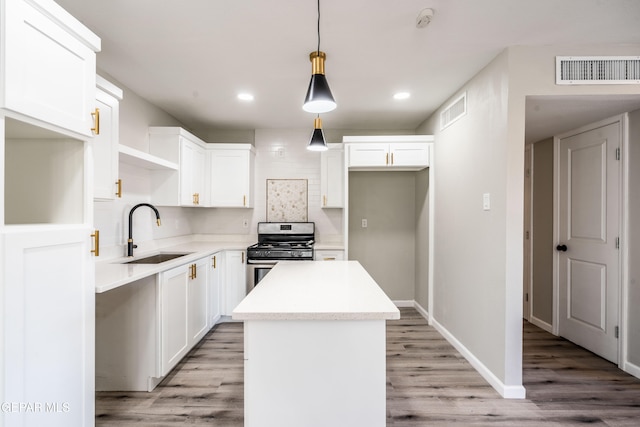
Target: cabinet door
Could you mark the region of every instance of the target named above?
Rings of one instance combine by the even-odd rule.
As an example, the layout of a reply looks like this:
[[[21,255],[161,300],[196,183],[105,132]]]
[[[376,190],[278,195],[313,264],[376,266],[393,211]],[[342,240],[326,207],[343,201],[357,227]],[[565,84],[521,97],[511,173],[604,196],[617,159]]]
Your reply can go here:
[[[6,108],[80,134],[88,136],[92,135],[93,120],[91,115],[95,100],[95,81],[96,53],[100,48],[100,39],[51,1],[42,9],[36,9],[32,2],[22,1],[4,1],[2,19],[4,42],[3,78],[4,98],[1,103]],[[45,2],[38,2],[38,6],[44,6]],[[71,32],[70,28],[83,34]]]
[[[166,375],[188,351],[189,340],[188,333],[188,264],[167,271],[160,274],[160,321],[161,351],[161,376]]]
[[[209,294],[209,328],[213,327],[218,321],[221,315],[221,287],[224,276],[224,264],[225,266],[224,252],[219,252],[212,255],[209,260],[209,274],[208,278]]]
[[[189,349],[198,343],[208,330],[208,280],[207,276],[208,272],[209,257],[206,257],[190,265],[188,290],[189,306],[189,338],[190,342]]]
[[[250,156],[251,154],[249,150],[235,150],[227,149],[221,150],[213,149],[208,152],[209,157],[210,179],[210,206],[215,207],[252,207],[251,181],[251,165]]]
[[[111,200],[115,199],[117,188],[119,153],[118,154],[119,132],[119,99],[100,89],[96,91],[96,106],[99,110],[100,116],[100,126],[99,133],[95,135],[91,143],[93,151],[94,189],[94,199],[103,200]]]
[[[317,261],[339,261],[344,260],[344,250],[316,250],[314,254],[314,259]]]
[[[388,144],[378,143],[364,143],[360,144],[353,144],[349,145],[349,167],[372,167],[387,166],[390,160],[389,157]]]
[[[222,315],[230,316],[235,308],[242,300],[246,295],[246,276],[245,251],[226,251],[225,255],[226,261],[226,271],[224,287],[225,289],[225,308]]]
[[[204,182],[205,154],[203,149],[195,144],[181,137],[180,174],[180,204],[183,206],[196,206],[205,204]]]
[[[95,294],[93,261],[90,254],[91,230],[83,226],[46,226],[42,227],[18,227],[4,232],[3,270],[0,276],[0,289],[3,294],[0,309],[0,359],[3,381],[2,402],[37,402],[51,404],[51,411],[30,411],[0,412],[0,425],[13,426],[88,426],[94,424],[94,381],[95,373],[94,350]]]
[[[429,152],[427,143],[392,143],[390,146],[391,159],[390,166],[399,167],[425,167],[429,166]]]
[[[321,153],[321,199],[320,203],[322,208],[344,208],[343,183],[344,168],[343,163],[343,150],[331,149]]]

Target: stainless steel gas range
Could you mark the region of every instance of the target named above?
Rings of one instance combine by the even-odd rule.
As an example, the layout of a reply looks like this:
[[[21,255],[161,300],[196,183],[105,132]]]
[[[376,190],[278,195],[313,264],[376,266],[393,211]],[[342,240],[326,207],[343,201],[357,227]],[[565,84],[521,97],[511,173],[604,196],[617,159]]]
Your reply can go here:
[[[259,222],[258,227],[258,242],[247,248],[247,292],[253,289],[277,262],[283,260],[314,260],[315,223],[311,222],[291,222],[287,223],[275,222]]]

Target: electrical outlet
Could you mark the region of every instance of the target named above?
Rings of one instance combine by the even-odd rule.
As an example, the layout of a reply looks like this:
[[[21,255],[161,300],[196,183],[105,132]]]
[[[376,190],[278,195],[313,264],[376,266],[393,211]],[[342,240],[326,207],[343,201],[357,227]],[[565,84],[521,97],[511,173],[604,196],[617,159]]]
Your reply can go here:
[[[362,228],[367,228],[368,224],[368,223],[367,219],[363,219],[362,218],[361,223]]]
[[[249,224],[249,223],[248,219],[243,219],[243,223],[242,221],[243,228],[248,228]]]

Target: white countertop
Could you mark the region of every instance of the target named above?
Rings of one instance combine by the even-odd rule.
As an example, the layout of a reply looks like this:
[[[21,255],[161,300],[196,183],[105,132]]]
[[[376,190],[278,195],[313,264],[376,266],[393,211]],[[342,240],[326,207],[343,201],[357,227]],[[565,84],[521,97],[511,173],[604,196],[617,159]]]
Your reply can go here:
[[[246,241],[242,240],[226,241],[191,241],[178,244],[160,247],[152,251],[136,252],[133,258],[122,257],[96,261],[95,266],[95,285],[96,293],[102,293],[150,276],[196,260],[223,250],[244,250],[256,241],[252,239]],[[124,264],[124,262],[160,253],[190,253],[188,255],[158,264]],[[315,244],[316,249],[321,249],[325,247],[339,247],[339,245],[329,245]]]
[[[95,281],[96,293],[102,293],[144,278],[196,260],[223,250],[245,250],[251,243],[235,241],[231,242],[215,241],[195,241],[166,247],[150,252],[136,252],[134,258],[121,257],[95,262]],[[158,264],[124,264],[124,262],[159,253],[188,253],[190,254]]]
[[[400,319],[399,310],[360,264],[356,261],[281,261],[273,268],[234,310],[232,318],[236,320],[363,320]]]

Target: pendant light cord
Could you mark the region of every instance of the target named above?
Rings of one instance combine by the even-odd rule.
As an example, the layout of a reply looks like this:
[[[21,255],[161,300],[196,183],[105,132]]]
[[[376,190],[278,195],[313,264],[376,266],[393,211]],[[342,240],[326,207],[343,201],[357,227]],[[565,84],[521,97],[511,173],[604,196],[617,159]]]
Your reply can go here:
[[[320,0],[317,0],[317,28],[318,44],[317,51],[319,56],[320,50]]]

